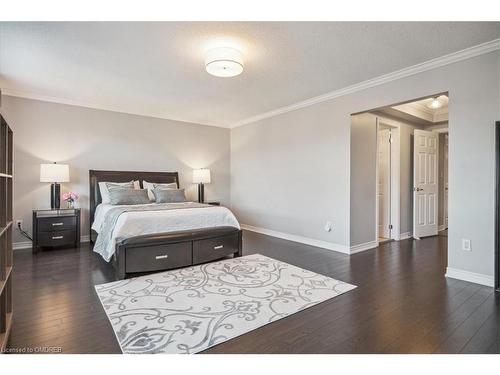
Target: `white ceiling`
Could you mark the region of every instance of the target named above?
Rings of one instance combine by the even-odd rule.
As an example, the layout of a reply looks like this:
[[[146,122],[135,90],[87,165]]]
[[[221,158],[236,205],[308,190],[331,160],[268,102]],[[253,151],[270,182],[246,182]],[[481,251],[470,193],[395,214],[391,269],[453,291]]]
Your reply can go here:
[[[459,23],[437,23],[409,22],[405,23],[329,22],[230,22],[90,23],[4,23],[0,24],[0,87],[24,96],[47,97],[51,100],[107,109],[219,126],[229,126],[244,119],[438,57],[500,37],[500,23],[463,22]],[[242,47],[245,57],[245,71],[235,78],[215,78],[204,71],[204,50],[221,37]]]
[[[449,97],[445,95],[441,95],[436,98],[442,105],[438,108],[432,108],[428,105],[435,99],[432,97],[427,98],[391,107],[391,109],[398,112],[402,112],[408,116],[407,119],[415,123],[425,126],[431,126],[437,124],[448,122],[449,102]],[[394,111],[387,111],[394,115]]]

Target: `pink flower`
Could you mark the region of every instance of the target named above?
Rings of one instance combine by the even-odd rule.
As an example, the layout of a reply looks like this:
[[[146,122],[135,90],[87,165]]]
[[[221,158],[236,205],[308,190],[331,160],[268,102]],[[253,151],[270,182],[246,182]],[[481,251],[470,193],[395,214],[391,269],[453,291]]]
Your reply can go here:
[[[73,202],[79,199],[79,195],[76,193],[72,192],[68,192],[63,194],[63,200],[67,202]]]

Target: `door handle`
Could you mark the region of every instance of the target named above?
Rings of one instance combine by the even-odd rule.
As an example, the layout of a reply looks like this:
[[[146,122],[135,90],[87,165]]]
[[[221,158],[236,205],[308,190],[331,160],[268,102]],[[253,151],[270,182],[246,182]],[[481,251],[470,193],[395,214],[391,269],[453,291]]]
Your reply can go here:
[[[168,258],[168,254],[163,254],[165,255],[161,255],[155,256],[156,261],[157,260],[164,259]]]
[[[425,189],[421,188],[415,187],[413,190],[417,192],[419,191],[423,191]]]
[[[64,224],[61,222],[57,223],[52,223],[52,226],[61,226]]]
[[[225,246],[221,245],[218,245],[220,246],[215,246],[214,249],[215,250],[221,249]]]
[[[52,236],[53,241],[54,240],[61,239],[65,238],[62,236]]]

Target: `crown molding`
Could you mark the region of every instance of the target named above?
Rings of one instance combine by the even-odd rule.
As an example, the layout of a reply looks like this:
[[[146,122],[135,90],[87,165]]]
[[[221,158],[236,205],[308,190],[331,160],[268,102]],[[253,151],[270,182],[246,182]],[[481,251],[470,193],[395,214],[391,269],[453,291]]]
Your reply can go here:
[[[481,55],[500,50],[500,38],[459,51],[399,70],[343,88],[318,96],[287,106],[270,111],[233,123],[228,127],[233,128],[249,124],[265,119],[306,107],[363,90],[417,74]]]
[[[2,88],[1,91],[2,95],[34,100],[59,104],[62,104],[87,108],[114,112],[145,117],[155,118],[188,123],[207,126],[227,128],[229,126],[225,126],[203,123],[197,123],[186,119],[169,117],[163,114],[149,112],[133,111],[114,106],[104,106],[98,104],[64,98],[48,96],[30,92],[7,88]]]

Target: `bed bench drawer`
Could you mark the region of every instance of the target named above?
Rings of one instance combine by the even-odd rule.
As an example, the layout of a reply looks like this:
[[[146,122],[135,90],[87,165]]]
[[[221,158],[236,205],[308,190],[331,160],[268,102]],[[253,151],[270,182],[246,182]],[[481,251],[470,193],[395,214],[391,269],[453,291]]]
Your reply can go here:
[[[125,263],[126,272],[146,272],[171,269],[188,266],[192,264],[192,242],[180,242],[170,244],[153,246],[139,247],[134,247],[126,249],[126,265]]]
[[[239,235],[236,231],[236,233],[228,235],[206,239],[193,241],[193,263],[195,264],[207,262],[238,252],[239,246]]]

